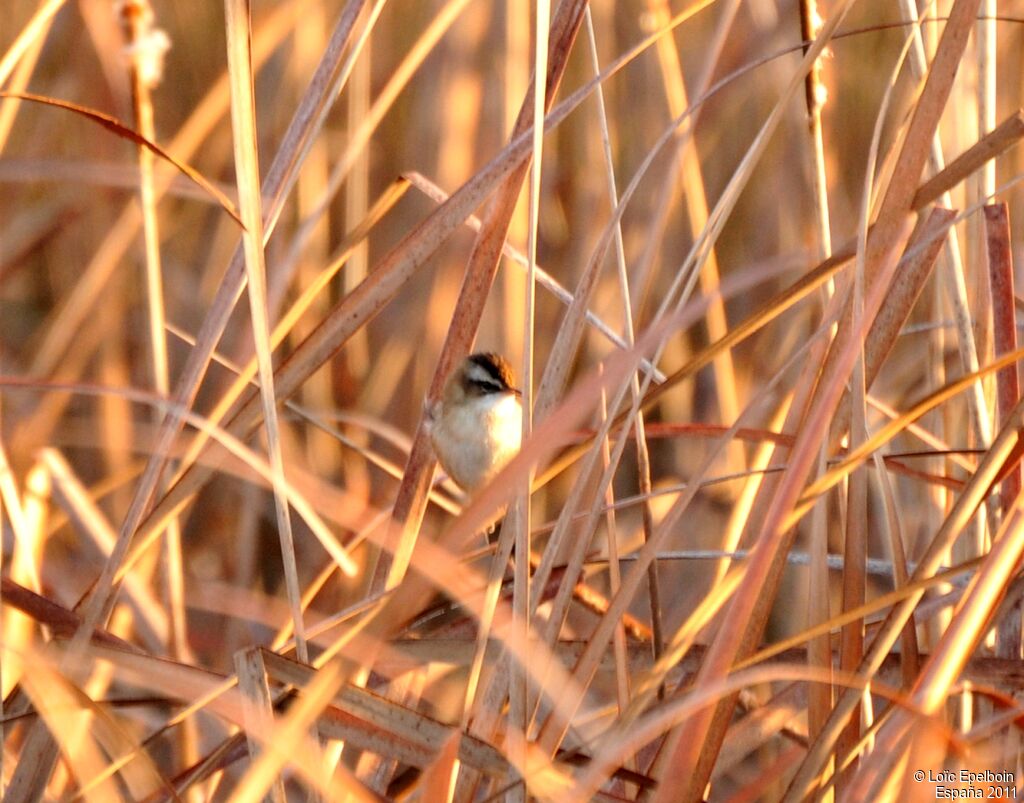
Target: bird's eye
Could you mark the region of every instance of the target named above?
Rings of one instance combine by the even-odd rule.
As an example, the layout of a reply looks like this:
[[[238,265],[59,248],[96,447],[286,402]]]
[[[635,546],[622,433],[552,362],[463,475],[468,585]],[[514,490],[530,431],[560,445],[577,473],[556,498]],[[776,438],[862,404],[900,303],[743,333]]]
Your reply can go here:
[[[471,386],[481,394],[489,394],[500,393],[503,391],[503,387],[496,382],[484,379],[471,379],[470,382]]]

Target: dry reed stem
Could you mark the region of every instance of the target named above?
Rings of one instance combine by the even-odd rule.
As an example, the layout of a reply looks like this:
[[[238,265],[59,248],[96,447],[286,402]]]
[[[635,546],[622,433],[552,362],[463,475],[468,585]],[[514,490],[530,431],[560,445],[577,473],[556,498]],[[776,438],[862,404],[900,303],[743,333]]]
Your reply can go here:
[[[494,194],[482,216],[482,226],[465,272],[462,287],[427,396],[427,404],[439,398],[443,383],[459,360],[469,352],[498,265],[500,253],[529,163],[526,135],[535,123],[531,106],[525,100],[511,136],[523,140],[524,155],[505,167],[499,176],[494,176]],[[394,523],[389,530],[389,541],[375,578],[374,588],[392,586],[403,577],[408,565],[425,505],[426,492],[433,466],[422,417],[394,508]],[[584,3],[567,0],[559,6],[551,25],[551,51],[548,72],[545,76],[544,109],[550,110],[582,17]],[[479,203],[480,198],[447,225],[460,224]],[[455,205],[455,200],[470,185],[464,185],[438,212]]]
[[[260,195],[269,199],[268,207],[264,212],[264,235],[269,235],[280,212],[287,189],[294,183],[296,170],[301,160],[291,157],[322,120],[323,99],[339,88],[333,81],[314,81],[297,110],[282,145],[270,168]],[[172,411],[189,408],[195,397],[213,351],[242,288],[244,279],[243,252],[240,245],[235,251],[226,276],[196,339],[196,347],[191,352],[176,386]],[[146,514],[162,473],[167,454],[180,426],[181,418],[173,413],[164,421],[156,448],[148,461],[119,534],[118,545],[107,567],[99,585],[101,589],[117,571],[131,540]],[[343,15],[335,32],[336,42],[346,42],[351,34],[358,8],[358,0],[352,0],[348,14]],[[316,75],[330,75],[336,80],[341,47],[327,50]],[[168,506],[173,510],[180,504]]]
[[[267,674],[260,649],[254,647],[238,651],[234,657],[235,670],[238,681],[238,687],[243,696],[243,712],[247,742],[251,762],[258,760],[260,749],[259,742],[253,734],[267,730],[273,719],[272,700],[268,683]],[[285,803],[286,799],[283,780],[279,775],[270,784],[266,798],[272,803]]]
[[[901,269],[898,280],[885,300],[865,342],[865,383],[870,388],[889,355],[928,279],[945,242],[944,234],[954,223],[956,212],[935,207],[921,226],[909,250],[916,255]],[[830,437],[830,452],[835,450],[849,425],[850,411],[844,395],[832,425],[832,433]],[[915,246],[924,245],[923,251]]]
[[[985,206],[983,210],[986,227],[988,264],[992,302],[995,355],[1000,356],[1017,349],[1017,338],[1015,321],[1013,268],[1008,210],[1006,204]],[[997,409],[1001,420],[1006,416],[1020,398],[1019,369],[1018,365],[1010,365],[996,373],[997,387]],[[1001,488],[1002,507],[1004,514],[1008,512],[1021,487],[1020,467],[1012,469],[1004,479]]]
[[[898,592],[910,582],[910,577],[905,545],[904,530],[893,487],[890,477],[883,470],[883,458],[877,452],[873,457],[885,510],[886,534],[892,558],[894,590]],[[915,617],[911,615],[901,637],[901,650],[900,655],[902,687],[909,689],[920,668],[920,652],[917,634]]]
[[[300,0],[273,11],[259,45],[271,58],[247,83],[274,94],[258,111],[261,140],[281,143],[293,99],[303,98],[264,188],[270,322],[287,310],[255,357],[246,312],[233,310],[245,283],[236,225],[159,158],[151,178],[164,254],[170,366],[176,403],[134,390],[145,378],[141,318],[121,268],[144,220],[122,197],[143,179],[132,142],[89,130],[77,142],[48,124],[54,110],[0,99],[1,181],[10,184],[2,231],[3,493],[16,538],[0,595],[42,621],[3,616],[6,645],[23,633],[72,643],[42,659],[74,680],[59,743],[51,743],[22,688],[5,701],[6,770],[15,798],[78,795],[260,797],[270,786],[321,790],[340,749],[303,742],[288,769],[273,746],[312,726],[343,742],[361,796],[419,794],[462,801],[498,795],[564,800],[612,796],[650,799],[672,749],[647,768],[664,735],[736,699],[741,717],[700,744],[695,784],[709,777],[713,796],[778,798],[777,772],[797,778],[788,796],[829,795],[845,772],[865,794],[896,794],[914,766],[981,765],[980,755],[1013,755],[1020,679],[1008,662],[964,655],[989,622],[997,623],[1002,654],[1024,584],[998,581],[971,603],[973,559],[941,571],[951,546],[1024,454],[1015,417],[988,451],[961,441],[958,420],[966,389],[977,397],[1020,357],[1012,345],[946,378],[951,348],[972,353],[967,306],[947,312],[944,292],[981,289],[977,274],[945,271],[928,310],[914,304],[949,222],[914,237],[874,323],[845,319],[824,379],[815,376],[845,295],[823,316],[809,296],[839,276],[847,294],[872,296],[871,261],[909,210],[922,211],[982,163],[1010,177],[995,191],[1015,209],[1020,112],[990,135],[969,132],[976,97],[990,126],[992,91],[976,92],[968,74],[941,142],[908,113],[877,140],[895,142],[877,172],[902,209],[871,229],[855,273],[840,273],[859,249],[850,243],[821,265],[801,251],[820,231],[824,164],[828,164],[828,205],[851,234],[851,175],[860,175],[878,74],[912,28],[872,23],[834,38],[836,95],[821,116],[816,190],[803,167],[808,144],[802,103],[772,103],[800,60],[793,17],[769,21],[759,3],[733,18],[736,4],[698,0],[674,18],[644,16],[637,36],[617,8],[592,8],[593,71],[573,56],[567,98],[501,150],[501,109],[526,98],[527,15],[451,0],[433,12],[361,0]],[[528,159],[543,134],[546,148],[539,229],[509,224],[489,247],[533,271],[558,300],[536,293],[534,339],[522,345],[531,304],[517,268],[460,337],[548,369],[541,389],[556,412],[507,473],[465,505],[450,486],[430,489],[402,581],[380,595],[366,590],[412,442],[423,392],[458,355],[442,344],[470,242],[461,226],[487,231],[472,215]],[[268,728],[244,722],[241,693],[207,666],[229,667],[232,650],[264,639],[285,655],[295,649],[277,561],[263,559],[272,473],[246,446],[266,418],[253,377],[272,349],[283,344],[274,387],[289,419],[277,439],[288,481],[333,550],[338,538],[361,572],[346,582],[317,549],[296,545],[299,602],[309,627],[312,669],[264,653]],[[773,637],[716,681],[693,673],[723,657],[698,642],[724,634],[718,612],[747,602],[764,557],[745,544],[782,493],[781,531],[818,506],[802,530],[818,540],[772,562],[750,625],[757,629],[768,598],[782,626],[804,616],[788,566],[809,567],[820,598],[840,583],[871,583],[868,598],[835,617],[823,606],[804,632]],[[0,53],[8,91],[32,90],[124,116],[130,100],[114,24],[82,5],[90,57],[65,46],[84,37],[63,24],[16,39],[17,58]],[[156,96],[159,124],[179,126],[167,151],[211,177],[231,176],[226,79],[204,56],[220,25],[200,36],[174,19],[176,85]],[[177,513],[186,527],[192,658],[165,662],[153,600],[168,575],[147,551]],[[975,719],[923,718],[918,748],[902,752],[899,720],[882,708],[896,685],[911,689],[926,661],[941,680],[919,694],[975,696]],[[712,200],[726,188],[692,254],[677,182],[683,141]],[[679,72],[658,67],[668,32],[703,8],[683,57],[692,97],[671,110],[639,86],[670,89]],[[516,535],[548,539],[548,552],[517,550],[520,609],[529,558],[542,643],[528,643],[503,570]],[[114,543],[96,594],[119,593],[113,617],[100,628],[65,609],[97,570],[76,577],[72,566],[104,560],[94,543]],[[534,523],[481,550],[473,536],[533,473]],[[659,561],[670,651],[660,663],[645,655],[648,625],[625,618],[642,609],[654,560]],[[852,525],[880,525],[892,558],[829,555],[838,506]],[[398,189],[344,239],[337,186],[347,183],[344,215],[397,174],[414,177],[440,207]],[[864,630],[868,645],[858,676],[838,673],[836,711],[828,717],[833,635]],[[731,356],[741,412],[722,427],[699,422],[717,408],[708,367]],[[940,153],[978,142],[907,198],[906,147]],[[213,744],[194,762],[172,750],[184,723],[199,725]],[[690,302],[705,258],[721,262],[723,287],[703,302]],[[838,749],[835,736],[857,702],[881,715]],[[856,414],[824,426],[821,412],[853,379]],[[813,450],[817,471],[794,483],[815,438],[835,439],[853,431],[849,450]],[[977,614],[941,654],[932,648],[952,615],[975,604]],[[151,653],[100,658],[93,646],[118,634]],[[699,331],[724,303],[736,325],[704,347]],[[753,461],[750,472],[714,471],[725,446]],[[720,58],[750,51],[764,51],[710,86]],[[976,248],[981,203],[959,201],[968,240]],[[535,711],[543,751],[520,745],[525,710]],[[57,748],[77,756],[79,743],[97,759],[48,770]],[[996,287],[1004,321],[993,332],[1010,335],[1016,299]],[[597,90],[601,129],[573,111]],[[310,682],[322,695],[281,730]],[[907,757],[889,766],[871,750],[880,738]],[[531,692],[507,707],[509,676],[530,682]],[[604,522],[620,540],[606,557],[595,549]],[[17,20],[59,3],[15,0]],[[1013,109],[1013,69],[1004,72],[998,101]],[[246,772],[247,736],[259,742],[258,774]],[[780,137],[747,129],[770,112]],[[551,273],[514,249],[531,240]],[[801,727],[812,697],[819,700],[812,738]],[[143,678],[156,696],[117,697]],[[618,277],[597,267],[614,243]],[[910,46],[944,28],[932,16]],[[620,459],[636,444],[641,478]],[[818,672],[778,665],[806,661],[813,646]],[[151,758],[173,786],[139,770]],[[670,322],[648,329],[655,300]],[[95,61],[108,81],[80,82]],[[449,200],[420,175],[459,189]],[[328,44],[324,13],[342,14]],[[610,354],[604,378],[586,370]],[[969,67],[991,77],[992,56]],[[35,575],[48,599],[24,591]],[[895,98],[913,111],[906,80]],[[366,252],[366,275],[347,251]],[[618,200],[614,175],[631,177]],[[988,288],[974,311],[988,315]],[[130,737],[106,729],[108,714]],[[482,67],[498,50],[504,67]],[[810,85],[795,75],[791,94]]]
[[[880,428],[866,441],[853,450],[839,463],[806,487],[799,503],[785,521],[790,525],[795,524],[808,510],[817,496],[835,485],[848,475],[874,451],[915,420],[971,386],[975,382],[1021,359],[1024,352],[1024,348],[1002,356],[978,371],[968,374],[950,382],[927,396]]]
[[[784,561],[779,560],[788,550],[791,531],[784,527],[782,519],[796,501],[827,428],[859,349],[859,340],[876,314],[898,261],[897,255],[910,230],[905,224],[902,232],[891,231],[890,251],[881,253],[873,269],[877,277],[865,295],[864,324],[857,333],[842,325],[830,351],[837,355],[832,374],[822,377],[791,454],[789,464],[780,481],[760,532],[754,557],[748,565],[745,579],[728,608],[723,625],[701,673],[702,683],[724,675],[735,659],[750,651],[759,638]],[[713,709],[709,709],[685,724],[677,737],[667,745],[665,753],[688,766],[700,766],[689,790],[689,796],[704,788],[716,750],[693,749],[710,738],[715,745],[721,742],[730,700]]]
[[[1018,404],[985,453],[974,474],[961,493],[941,527],[931,540],[913,575],[915,581],[935,575],[952,545],[986,497],[992,485],[1018,441],[1017,418],[1024,413],[1024,402]],[[847,694],[839,699],[818,741],[812,747],[790,785],[787,795],[790,799],[798,799],[804,796],[831,750],[837,727],[841,726],[857,701],[857,695]],[[920,599],[920,592],[915,591],[891,609],[882,628],[876,633],[859,672],[865,677],[872,677],[899,636]],[[913,583],[904,589],[913,588]]]
[[[977,7],[977,0],[958,0],[947,24],[933,65],[918,101],[867,246],[865,257],[865,297],[864,320],[870,325],[890,281],[880,278],[895,269],[895,245],[908,235],[907,220],[932,137],[950,91]],[[758,540],[764,563],[748,568],[747,584],[738,591],[700,678],[705,681],[723,676],[736,657],[752,650],[759,639],[775,592],[788,542],[783,525],[784,512],[794,505],[811,466],[810,446],[824,434],[815,428],[826,424],[839,400],[848,371],[834,364],[834,374],[822,378],[787,468],[777,488]],[[728,721],[730,706],[724,703],[713,714],[706,711],[684,726],[677,741],[678,751],[668,750],[680,764],[698,768],[689,786],[688,799],[698,799],[707,782],[716,751],[707,744],[720,744]],[[857,336],[845,321],[831,352],[852,367]]]

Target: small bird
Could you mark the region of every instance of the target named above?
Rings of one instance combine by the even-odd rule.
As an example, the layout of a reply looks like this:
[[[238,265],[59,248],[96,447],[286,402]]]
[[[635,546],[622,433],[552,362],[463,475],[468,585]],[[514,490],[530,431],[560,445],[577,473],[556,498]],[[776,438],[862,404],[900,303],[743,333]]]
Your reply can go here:
[[[434,403],[429,411],[429,431],[435,453],[443,469],[464,491],[471,492],[487,483],[519,450],[521,441],[522,405],[512,369],[504,358],[495,353],[476,353],[466,358],[447,380],[441,400]]]

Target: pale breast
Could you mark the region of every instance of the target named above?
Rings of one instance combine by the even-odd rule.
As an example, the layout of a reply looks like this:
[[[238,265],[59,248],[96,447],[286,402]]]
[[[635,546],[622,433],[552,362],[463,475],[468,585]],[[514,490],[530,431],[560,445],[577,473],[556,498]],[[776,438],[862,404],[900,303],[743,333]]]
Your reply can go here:
[[[503,394],[481,400],[455,412],[444,410],[431,426],[431,438],[438,458],[446,472],[463,489],[470,491],[486,483],[519,449],[522,414],[515,396]]]

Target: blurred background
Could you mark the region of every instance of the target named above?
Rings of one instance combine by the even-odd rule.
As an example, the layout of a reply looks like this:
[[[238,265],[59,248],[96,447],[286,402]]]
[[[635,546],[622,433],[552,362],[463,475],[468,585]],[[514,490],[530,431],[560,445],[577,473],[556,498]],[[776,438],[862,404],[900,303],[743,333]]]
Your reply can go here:
[[[881,122],[880,107],[907,37],[906,2],[863,0],[854,4],[821,63],[821,159],[828,237],[815,189],[814,145],[803,84],[779,105],[802,57],[801,10],[796,0],[713,1],[602,81],[604,116],[593,93],[544,139],[536,264],[572,294],[594,259],[599,268],[590,308],[618,336],[628,334],[624,298],[637,334],[653,322],[663,301],[676,302],[678,280],[693,281],[694,323],[669,339],[656,364],[669,375],[857,234],[867,179],[886,178],[919,86],[909,65],[901,69]],[[0,374],[0,435],[9,471],[4,481],[36,539],[18,544],[6,514],[3,521],[4,573],[71,609],[101,571],[111,538],[124,519],[162,412],[151,400],[172,391],[238,244],[240,229],[208,193],[157,158],[156,175],[167,189],[156,205],[167,369],[154,367],[136,143],[68,108],[0,98]],[[317,134],[265,249],[272,325],[349,243],[346,239],[401,175],[414,183],[383,212],[275,352],[278,365],[437,204],[422,188],[452,193],[473,177],[504,147],[528,92],[533,58],[534,4],[485,0],[366,3],[356,29],[366,35],[347,81]],[[467,225],[449,239],[293,398],[310,416],[344,434],[345,443],[286,409],[281,440],[287,463],[321,483],[315,501],[343,545],[394,501],[399,482],[367,455],[404,467],[475,238]],[[228,673],[236,648],[269,641],[289,621],[271,491],[245,465],[215,473],[180,516],[180,546],[159,539],[132,569],[139,587],[113,630],[135,642],[139,627],[152,628],[147,648]],[[767,432],[781,432],[789,396],[806,359],[797,352],[822,324],[824,289],[782,314],[692,379],[673,387],[647,415],[652,514],[656,522],[700,469],[720,430],[697,431],[692,425],[732,425],[743,412],[748,435],[723,450],[670,540],[669,551],[742,548],[751,470],[769,461]],[[0,19],[0,63],[0,87],[86,106],[140,131],[123,13],[106,0],[5,0]],[[148,47],[167,51],[150,96],[154,142],[234,200],[236,196],[223,9],[218,3],[152,1]],[[964,371],[954,323],[951,271],[961,271],[980,365],[994,354],[984,237],[975,211],[957,224],[959,267],[945,250],[870,392],[869,429]],[[339,0],[256,0],[251,9],[260,172],[266,173],[345,4]],[[891,481],[908,560],[919,557],[981,449],[963,393],[920,421],[934,441],[902,434],[887,446],[928,477],[894,474]],[[1024,2],[1000,2],[994,27],[995,91],[984,94],[984,60],[972,36],[941,124],[941,146],[947,163],[1021,106]],[[627,52],[692,2],[592,2],[593,55],[584,25],[569,60],[556,104]],[[522,366],[525,291],[523,265],[504,257],[476,338],[476,349],[498,351]],[[1021,230],[1023,153],[1013,147],[952,193],[953,209],[968,210],[987,193],[1008,204],[1011,232]],[[682,273],[698,237],[766,120],[778,109],[782,116],[697,276]],[[660,563],[666,631],[676,629],[720,576],[710,561],[671,559]],[[630,444],[615,478],[620,555],[636,550],[643,538],[637,458]],[[770,637],[801,630],[808,623],[806,568],[787,572]],[[534,364],[539,379],[565,312],[566,303],[542,286],[537,291]],[[310,622],[353,603],[367,592],[366,572],[330,579],[310,604]],[[242,364],[254,354],[247,302],[243,294],[217,348],[221,360]],[[539,537],[559,514],[578,475],[568,469],[535,495],[532,522]],[[805,550],[811,527],[825,527],[830,553],[842,553],[844,503],[837,494],[803,522],[796,550]],[[310,589],[331,561],[302,523],[296,522],[296,554],[301,588]],[[621,218],[621,256],[629,286],[620,280],[602,132],[606,123],[617,193],[636,182]],[[588,325],[569,380],[583,375],[620,347]],[[214,364],[201,387],[193,412],[208,415],[235,376],[230,368]],[[869,492],[869,553],[889,560],[879,521],[885,514],[876,477]],[[921,9],[924,49],[933,51],[950,3],[940,0]],[[30,643],[40,635],[7,609],[3,632],[10,645]],[[528,227],[525,191],[506,242],[526,254]],[[584,639],[596,618],[577,609],[564,634]],[[586,574],[601,593],[609,591],[606,565],[597,560]],[[452,514],[431,505],[425,525],[431,532],[447,526]],[[891,576],[871,576],[869,596],[892,589]],[[651,605],[639,594],[631,612],[646,623]],[[606,555],[603,523],[589,554]],[[948,458],[919,456],[942,448],[969,452]],[[356,547],[352,555],[365,567],[374,550]],[[869,150],[877,125],[880,156],[874,167]],[[16,686],[18,672],[3,672],[4,693]],[[68,501],[76,487],[90,500],[86,507]],[[989,420],[995,391],[984,386]],[[838,606],[839,574],[829,584]]]

